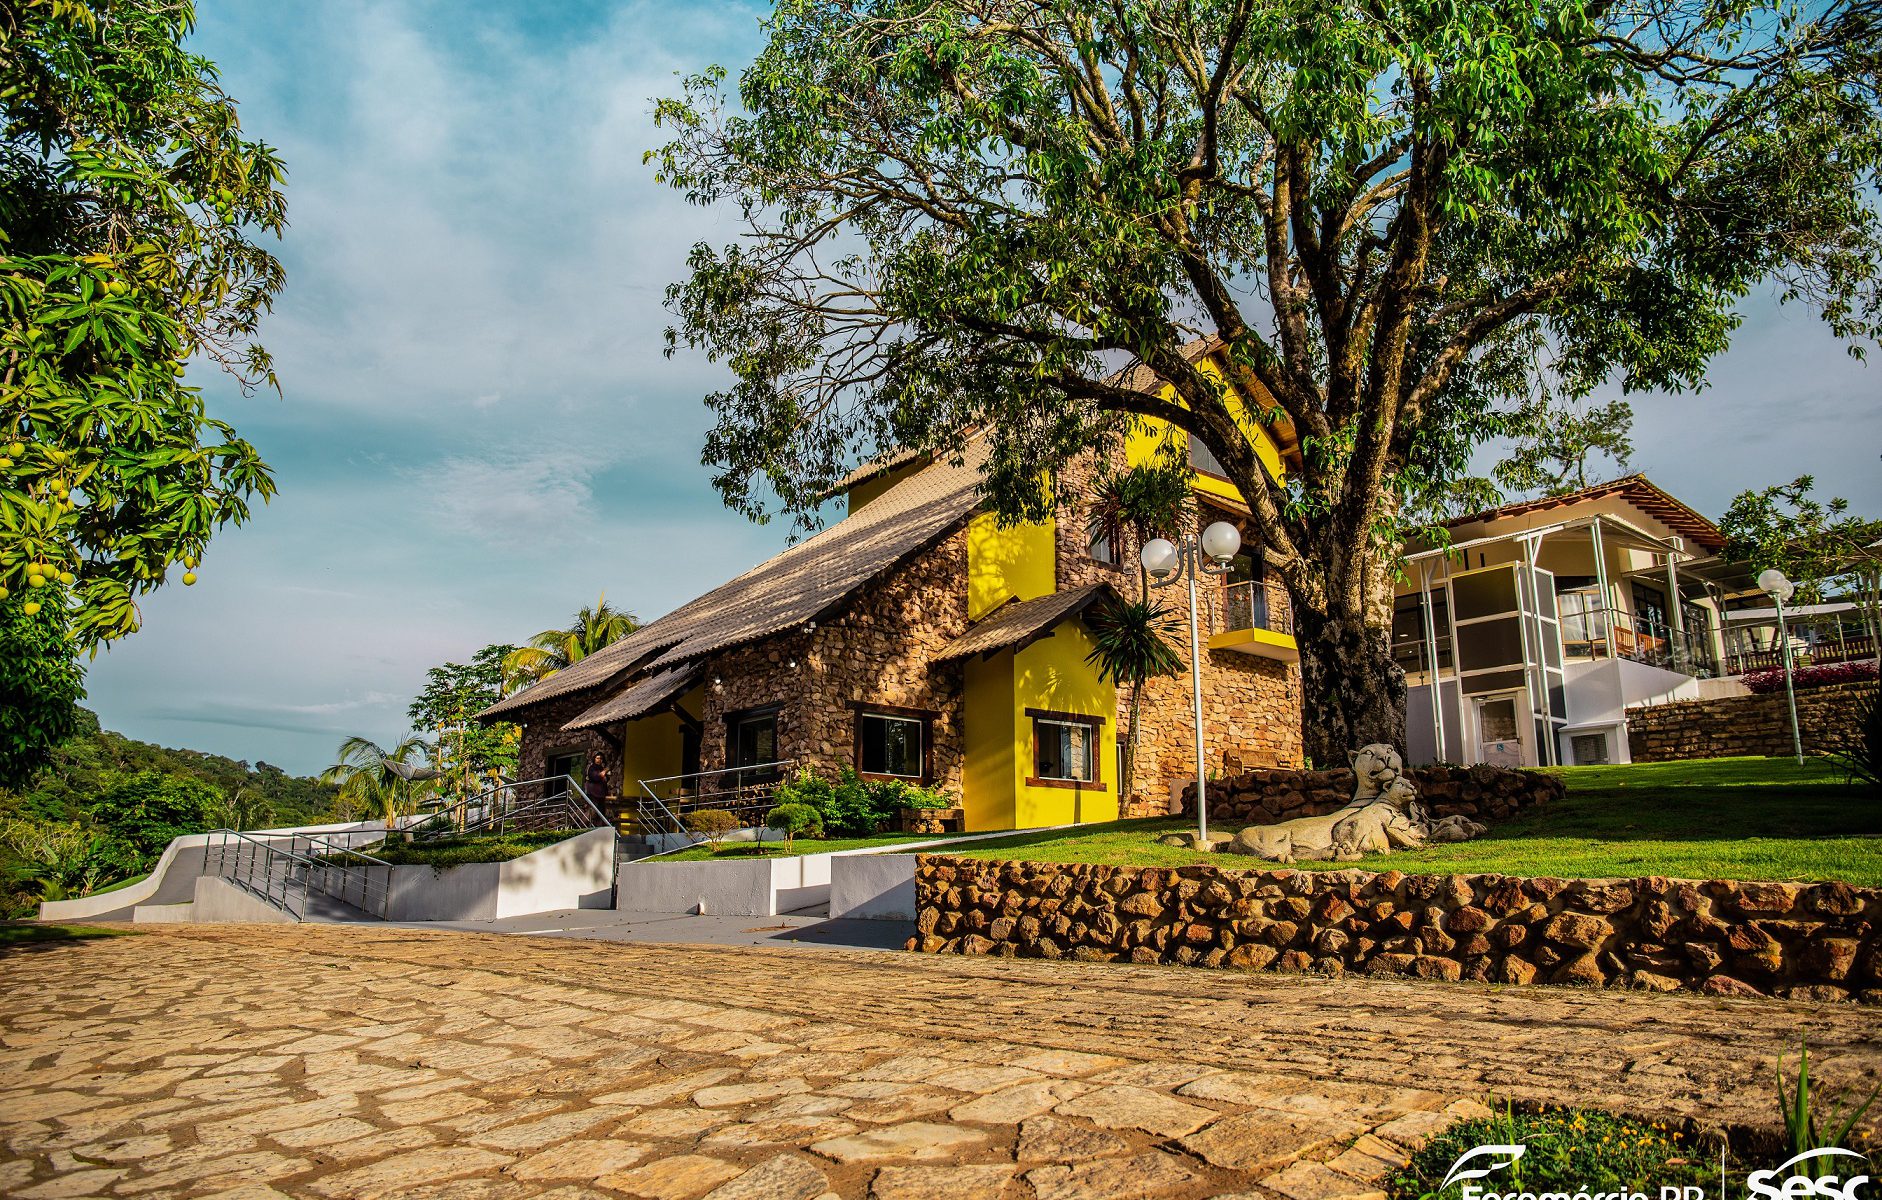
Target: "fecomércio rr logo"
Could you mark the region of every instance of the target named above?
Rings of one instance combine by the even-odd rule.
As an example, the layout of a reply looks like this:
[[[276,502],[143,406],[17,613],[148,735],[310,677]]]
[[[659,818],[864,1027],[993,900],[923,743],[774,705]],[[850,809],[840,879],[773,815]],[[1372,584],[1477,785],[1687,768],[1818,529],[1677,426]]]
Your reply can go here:
[[[1882,1200],[1882,1190],[1873,1186],[1867,1157],[1855,1151],[1832,1146],[1797,1154],[1774,1167],[1749,1173],[1743,1200]],[[1522,1143],[1474,1146],[1456,1159],[1433,1195],[1441,1198],[1456,1183],[1458,1200],[1709,1200],[1708,1189],[1697,1185],[1660,1186],[1655,1193],[1645,1190],[1596,1191],[1589,1189],[1516,1190],[1502,1191],[1482,1183],[1521,1160],[1527,1149]],[[1716,1200],[1742,1200],[1728,1195],[1722,1181]]]

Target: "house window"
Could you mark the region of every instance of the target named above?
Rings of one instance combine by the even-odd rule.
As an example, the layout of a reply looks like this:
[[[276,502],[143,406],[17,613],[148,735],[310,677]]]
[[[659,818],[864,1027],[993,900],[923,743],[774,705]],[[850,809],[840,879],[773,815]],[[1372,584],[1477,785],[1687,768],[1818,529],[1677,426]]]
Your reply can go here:
[[[1034,748],[1034,769],[1031,783],[1049,786],[1087,785],[1099,783],[1099,747],[1104,718],[1028,709],[1028,714],[1033,718]]]
[[[1089,545],[1089,556],[1095,561],[1116,566],[1116,553],[1110,531],[1101,528],[1093,532]]]
[[[728,715],[728,755],[733,768],[760,767],[778,761],[777,722],[777,709],[771,709]],[[775,776],[777,770],[773,769],[738,775],[740,783],[752,782]]]
[[[1189,437],[1189,464],[1193,470],[1220,478],[1226,478],[1226,471],[1214,454],[1199,438],[1192,433]]]
[[[912,779],[925,777],[926,722],[922,717],[874,712],[859,712],[857,719],[857,767],[860,774]]]

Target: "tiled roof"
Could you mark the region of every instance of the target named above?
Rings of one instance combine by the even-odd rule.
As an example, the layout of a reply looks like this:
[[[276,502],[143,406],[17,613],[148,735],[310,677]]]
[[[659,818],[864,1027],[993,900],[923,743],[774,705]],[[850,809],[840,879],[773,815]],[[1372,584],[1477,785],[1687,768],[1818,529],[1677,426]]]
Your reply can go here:
[[[948,645],[936,657],[936,662],[965,658],[977,653],[989,654],[1011,647],[1023,645],[1054,629],[1065,620],[1083,612],[1100,599],[1115,594],[1108,584],[1100,583],[1001,606],[984,618],[966,633]]]
[[[605,648],[484,710],[479,716],[488,720],[546,701],[615,683],[642,669],[657,671],[811,621],[886,569],[937,540],[974,509],[987,444],[977,439],[969,443],[961,464],[938,460],[893,485],[888,491],[847,518]]]
[[[574,732],[638,718],[656,710],[697,683],[703,674],[703,668],[696,664],[688,664],[657,673],[634,683],[624,691],[587,709],[562,726],[564,731]]]
[[[1724,545],[1724,536],[1710,520],[1653,484],[1643,474],[1635,473],[1560,495],[1513,503],[1447,521],[1446,527],[1451,528],[1528,514],[1609,497],[1618,497],[1705,550],[1717,553]]]

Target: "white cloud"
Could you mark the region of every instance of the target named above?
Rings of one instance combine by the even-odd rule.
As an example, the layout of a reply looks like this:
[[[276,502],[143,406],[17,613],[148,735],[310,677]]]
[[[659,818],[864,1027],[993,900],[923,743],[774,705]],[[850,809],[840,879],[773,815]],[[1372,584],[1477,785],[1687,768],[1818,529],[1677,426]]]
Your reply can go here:
[[[550,537],[566,544],[570,538],[585,538],[597,518],[590,478],[604,463],[573,450],[490,457],[455,456],[409,473],[425,512],[441,533],[478,540],[500,550],[516,550]]]

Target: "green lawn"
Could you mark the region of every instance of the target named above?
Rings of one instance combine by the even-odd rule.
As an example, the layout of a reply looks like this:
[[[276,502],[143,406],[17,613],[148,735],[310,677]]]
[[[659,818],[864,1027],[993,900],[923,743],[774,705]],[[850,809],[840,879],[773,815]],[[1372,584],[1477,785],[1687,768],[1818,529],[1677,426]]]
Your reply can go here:
[[[1767,880],[1836,880],[1882,887],[1882,801],[1843,782],[1842,772],[1820,759],[1800,767],[1791,760],[1742,758],[1672,763],[1558,769],[1570,788],[1565,798],[1527,811],[1475,841],[1366,858],[1363,864],[1297,864],[1304,869],[1394,869],[1415,873],[1490,873],[1563,877],[1658,876]],[[1258,867],[1259,860],[1233,855],[1210,855],[1157,845],[1153,839],[1166,831],[1194,828],[1191,821],[1155,817],[975,843],[957,852],[964,857],[1082,863],[1177,865],[1212,861],[1226,867]]]
[[[31,922],[0,922],[0,950],[24,944],[131,935],[132,931],[98,926],[54,924],[43,924]]]
[[[716,851],[704,844],[697,844],[685,850],[659,856],[655,862],[725,861],[758,857],[790,857],[870,847],[890,846],[911,842],[933,842],[946,835],[920,835],[899,833],[860,838],[809,839],[800,837],[793,840],[788,855],[783,840],[759,842],[724,842]]]

